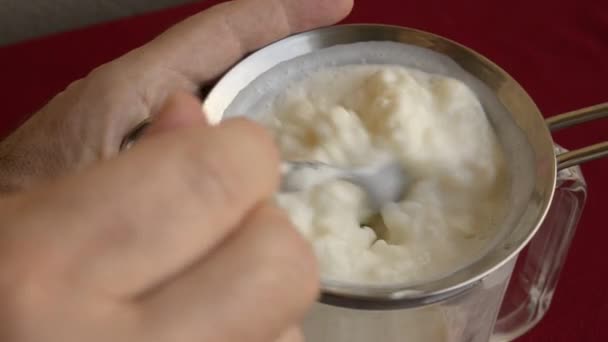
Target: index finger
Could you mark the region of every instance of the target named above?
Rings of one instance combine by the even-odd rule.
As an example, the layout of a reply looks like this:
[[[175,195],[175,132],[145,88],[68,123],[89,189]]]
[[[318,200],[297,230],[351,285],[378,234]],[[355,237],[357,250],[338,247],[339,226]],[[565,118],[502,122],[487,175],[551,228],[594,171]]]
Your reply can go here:
[[[9,253],[36,250],[35,271],[48,270],[60,275],[77,289],[94,290],[115,296],[130,296],[162,283],[204,256],[235,230],[243,218],[261,202],[268,200],[275,192],[278,182],[278,155],[271,138],[261,127],[242,119],[227,121],[216,127],[195,126],[162,134],[152,139],[144,139],[123,155],[98,166],[86,173],[70,178],[34,193],[24,194],[20,201],[26,213],[20,216],[16,226],[26,227],[5,238],[5,246],[23,246]]]
[[[166,68],[176,71],[197,84],[205,82],[218,76],[246,53],[296,32],[332,24],[344,18],[350,11],[354,0],[238,0],[223,3],[191,17],[173,27],[143,48],[151,51],[150,56],[155,56]]]

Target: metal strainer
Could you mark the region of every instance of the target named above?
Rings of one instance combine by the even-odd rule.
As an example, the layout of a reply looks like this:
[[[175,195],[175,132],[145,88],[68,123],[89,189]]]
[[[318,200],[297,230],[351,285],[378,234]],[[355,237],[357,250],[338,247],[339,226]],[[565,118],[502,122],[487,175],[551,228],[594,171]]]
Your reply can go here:
[[[209,94],[203,106],[210,122],[217,122],[224,118],[254,113],[289,82],[296,80],[313,71],[332,66],[354,64],[397,64],[458,78],[474,90],[482,103],[506,154],[511,184],[509,213],[500,225],[501,233],[497,241],[477,261],[442,278],[427,283],[411,286],[362,286],[326,280],[322,283],[323,302],[358,308],[414,307],[442,300],[469,287],[510,260],[527,244],[543,221],[553,197],[557,170],[608,155],[608,141],[557,156],[554,153],[551,131],[608,116],[608,102],[544,120],[538,108],[523,88],[507,73],[489,60],[468,48],[436,35],[407,28],[379,25],[343,25],[301,33],[270,45],[246,58],[225,75]]]

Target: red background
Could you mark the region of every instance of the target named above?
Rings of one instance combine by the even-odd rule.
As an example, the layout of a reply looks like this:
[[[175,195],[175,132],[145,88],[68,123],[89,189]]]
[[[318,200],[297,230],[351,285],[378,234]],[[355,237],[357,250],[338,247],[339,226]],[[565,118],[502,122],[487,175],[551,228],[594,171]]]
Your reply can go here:
[[[345,22],[369,22],[402,25],[434,32],[465,44],[490,58],[509,72],[524,86],[540,107],[546,117],[608,100],[608,0],[570,0],[560,3],[548,0],[507,1],[467,0],[452,1],[436,0],[358,0],[354,12]],[[83,76],[94,67],[144,43],[177,21],[220,1],[209,0],[189,5],[6,47],[0,47],[0,90],[3,100],[0,116],[0,136],[8,132],[73,80]],[[600,160],[582,167],[590,188],[588,202],[576,235],[551,308],[539,326],[518,341],[608,341],[608,269],[605,261],[608,242],[608,231],[604,222],[603,198],[608,192],[608,180],[605,176],[608,160]],[[608,122],[604,121],[569,130],[556,136],[556,141],[569,148],[590,144],[608,136]]]

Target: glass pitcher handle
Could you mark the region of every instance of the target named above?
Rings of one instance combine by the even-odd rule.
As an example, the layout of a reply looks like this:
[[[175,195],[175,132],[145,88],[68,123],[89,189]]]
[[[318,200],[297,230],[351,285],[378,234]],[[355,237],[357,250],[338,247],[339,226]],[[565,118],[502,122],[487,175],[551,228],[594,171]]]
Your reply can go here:
[[[587,186],[579,166],[562,169],[558,174],[555,196],[545,220],[537,233],[526,248],[520,253],[509,284],[504,296],[491,341],[511,341],[527,332],[539,322],[548,310],[575,231],[586,200]],[[567,151],[561,147],[556,145],[556,154],[561,154]]]

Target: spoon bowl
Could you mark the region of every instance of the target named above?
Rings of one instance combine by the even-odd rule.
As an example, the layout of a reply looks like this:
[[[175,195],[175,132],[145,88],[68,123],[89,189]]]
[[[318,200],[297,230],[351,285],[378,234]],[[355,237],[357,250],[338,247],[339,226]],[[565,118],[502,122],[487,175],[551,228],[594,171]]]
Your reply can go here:
[[[343,168],[316,161],[289,161],[283,162],[281,171],[282,177],[281,192],[291,192],[302,191],[330,181],[341,180],[349,182],[360,187],[366,192],[371,209],[376,211],[382,208],[385,204],[400,201],[409,182],[409,178],[402,164],[397,159],[389,159],[380,163],[376,163],[356,168]]]

